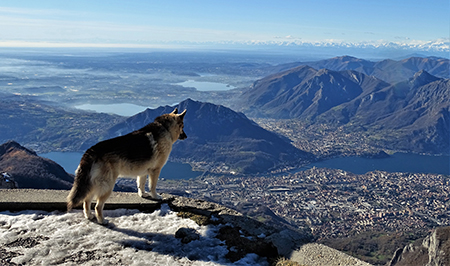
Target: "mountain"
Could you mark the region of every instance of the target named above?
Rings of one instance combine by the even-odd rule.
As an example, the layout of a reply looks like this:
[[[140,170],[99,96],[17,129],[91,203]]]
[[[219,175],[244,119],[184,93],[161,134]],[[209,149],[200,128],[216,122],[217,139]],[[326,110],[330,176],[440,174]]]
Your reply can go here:
[[[349,56],[341,56],[328,59],[309,62],[299,62],[279,65],[271,68],[275,72],[279,72],[303,65],[306,65],[316,69],[321,69],[323,68],[335,71],[353,70],[362,73],[366,75],[373,76],[390,83],[400,82],[411,78],[418,71],[424,70],[434,76],[442,78],[450,78],[450,74],[449,70],[450,66],[450,59],[431,57],[412,57],[401,60],[394,60],[388,59],[376,62],[370,61]]]
[[[336,57],[330,59],[322,60],[315,62],[309,62],[308,65],[315,68],[320,69],[324,68],[336,71],[352,70],[360,72],[369,75],[374,71],[374,63],[370,61],[349,56],[342,56]]]
[[[392,85],[385,84],[385,88],[369,89],[351,101],[343,104],[338,108],[331,110],[325,115],[321,119],[335,122],[337,120],[342,123],[346,123],[353,118],[353,122],[361,124],[369,124],[374,123],[393,113],[402,111],[419,91],[420,87],[438,80],[440,80],[425,71],[419,71],[414,77],[409,80]],[[402,125],[404,121],[385,121],[386,123],[396,125]]]
[[[388,57],[394,54],[407,54],[416,53],[448,57],[448,52],[449,42],[448,38],[444,38],[432,40],[425,42],[414,42],[409,43],[401,42],[381,42],[377,41],[361,42],[347,42],[327,40],[323,41],[306,42],[299,39],[283,38],[277,38],[276,40],[266,41],[257,40],[245,41],[232,41],[210,42],[193,42],[175,43],[178,44],[193,45],[211,48],[212,46],[226,50],[232,48],[242,50],[248,50],[253,52],[258,51],[275,51],[294,54],[297,56],[300,54],[306,54],[312,56],[321,56],[325,54],[357,54],[366,57]]]
[[[393,136],[387,137],[398,148],[405,148],[423,152],[438,153],[447,153],[449,148],[450,122],[450,80],[437,78],[422,70],[416,73],[413,78],[387,87],[380,90],[370,90],[350,101],[321,115],[317,120],[321,122],[349,124],[363,126],[379,133],[385,132]]]
[[[220,105],[195,101],[188,99],[175,106],[165,106],[154,109],[148,109],[110,128],[102,139],[110,138],[126,134],[152,122],[159,115],[172,112],[176,106],[180,111],[187,109],[184,130],[189,138],[185,140],[175,142],[170,158],[185,161],[202,161],[224,169],[229,167],[229,171],[244,173],[253,173],[262,172],[285,165],[293,164],[303,160],[312,160],[313,156],[294,147],[285,139],[262,128],[242,114]]]
[[[365,91],[371,91],[378,90],[389,85],[389,84],[377,79],[355,71],[333,71],[325,69],[317,70],[308,66],[302,66],[279,73],[274,74],[257,81],[249,88],[243,92],[238,101],[237,108],[252,116],[276,118],[291,118],[312,119],[336,106],[354,99]]]
[[[56,163],[48,159],[40,157],[33,151],[26,148],[14,141],[8,141],[0,146],[0,172],[9,174],[18,185],[18,188],[54,189],[71,189],[74,177],[69,174],[60,166]]]
[[[412,57],[398,61],[390,60],[385,60],[378,62],[374,64],[374,72],[370,74],[379,77],[379,78],[389,82],[397,82],[409,79],[417,72],[423,70],[429,73],[434,76],[442,78],[450,78],[450,74],[449,70],[450,64],[450,60],[442,58],[438,58],[430,57],[426,58],[416,57]]]
[[[374,77],[353,70],[333,71],[326,69],[317,70],[309,66],[305,65],[271,75],[255,82],[251,87],[244,90],[240,96],[234,108],[254,117],[262,117],[278,119],[300,119],[311,124],[318,124],[323,123],[336,126],[345,125],[347,132],[362,130],[371,135],[375,145],[389,149],[438,154],[448,154],[449,149],[450,107],[450,79],[445,79],[434,76],[424,70],[418,71],[407,80],[391,84]],[[369,70],[368,62],[347,57],[342,57],[327,65],[336,68],[344,65],[343,62],[354,62],[353,68]],[[410,58],[402,61],[406,66],[409,62],[411,68],[425,64],[425,60],[415,60]]]

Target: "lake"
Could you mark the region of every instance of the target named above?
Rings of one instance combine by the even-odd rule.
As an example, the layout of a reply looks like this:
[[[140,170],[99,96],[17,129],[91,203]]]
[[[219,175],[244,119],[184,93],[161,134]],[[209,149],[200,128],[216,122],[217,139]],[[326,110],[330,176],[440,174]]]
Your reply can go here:
[[[146,107],[128,103],[118,103],[116,104],[84,104],[75,106],[75,108],[83,110],[92,111],[99,112],[97,113],[102,113],[115,114],[123,116],[132,116],[136,114],[144,111],[148,108],[152,108],[150,107]]]
[[[357,174],[363,174],[370,171],[379,170],[390,172],[402,172],[425,173],[443,174],[448,175],[450,174],[450,156],[434,156],[413,154],[401,153],[396,153],[386,158],[376,159],[372,159],[357,157],[352,157],[336,158],[314,163],[300,169],[301,170],[313,167],[324,168],[340,169]]]
[[[187,81],[179,83],[175,83],[175,85],[179,85],[185,87],[193,87],[197,89],[199,91],[224,91],[233,89],[236,87],[227,84],[214,82],[208,82],[191,80],[187,80]]]
[[[391,172],[432,173],[450,175],[450,156],[434,156],[400,153],[396,153],[387,158],[377,159],[372,159],[357,157],[336,158],[311,164],[293,171],[302,171],[313,167],[324,168],[340,169],[357,174],[363,174],[370,171],[379,170]],[[201,175],[202,171],[193,171],[189,164],[173,162],[168,162],[161,171],[160,178],[173,179],[189,179],[197,177]],[[40,154],[40,156],[51,159],[61,165],[69,173],[74,173],[82,156],[82,153],[74,152],[52,152],[50,153]]]
[[[191,166],[189,164],[174,162],[167,162],[161,171],[160,178],[170,179],[174,180],[179,179],[189,179],[194,178],[199,176],[204,172],[198,171],[193,171]],[[49,152],[51,153],[40,154],[40,156],[50,159],[54,161],[60,165],[69,173],[74,174],[77,167],[83,154],[76,152]]]

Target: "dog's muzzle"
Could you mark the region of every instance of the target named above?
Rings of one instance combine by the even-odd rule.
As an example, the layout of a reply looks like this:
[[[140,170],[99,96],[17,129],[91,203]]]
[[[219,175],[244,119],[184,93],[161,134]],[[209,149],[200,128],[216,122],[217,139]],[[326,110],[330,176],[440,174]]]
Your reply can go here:
[[[182,140],[186,139],[187,137],[187,136],[184,131],[184,129],[179,136],[179,139]]]

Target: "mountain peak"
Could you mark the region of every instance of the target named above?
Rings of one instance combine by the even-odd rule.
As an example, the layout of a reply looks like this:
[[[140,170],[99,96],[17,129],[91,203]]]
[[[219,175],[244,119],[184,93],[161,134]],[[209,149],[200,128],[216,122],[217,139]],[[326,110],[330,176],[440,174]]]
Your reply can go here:
[[[35,152],[24,147],[20,145],[20,144],[13,140],[10,140],[0,145],[0,156],[2,156],[7,153],[14,149],[17,150],[25,151],[28,154],[37,156],[36,152]]]
[[[416,72],[414,76],[410,79],[410,83],[415,87],[419,87],[434,81],[439,80],[440,79],[430,74],[426,71],[425,70],[421,70],[417,72]]]
[[[345,55],[343,56],[331,58],[333,59],[337,59],[344,62],[355,61],[360,61],[362,60],[351,56]]]
[[[186,106],[194,104],[201,104],[201,102],[193,100],[194,99],[188,98],[187,99],[179,103],[179,106]]]

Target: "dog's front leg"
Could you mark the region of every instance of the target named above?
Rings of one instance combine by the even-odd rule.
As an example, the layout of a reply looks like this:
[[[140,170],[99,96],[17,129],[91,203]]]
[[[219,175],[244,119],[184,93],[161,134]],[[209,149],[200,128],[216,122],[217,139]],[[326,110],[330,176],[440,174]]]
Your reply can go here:
[[[138,176],[137,179],[138,191],[138,195],[141,197],[146,198],[144,197],[149,197],[149,194],[145,192],[145,185],[147,178],[147,176]]]
[[[150,171],[149,172],[149,180],[150,194],[153,199],[160,200],[162,199],[162,197],[156,193],[156,187],[157,183],[160,173],[161,169],[154,169]]]

